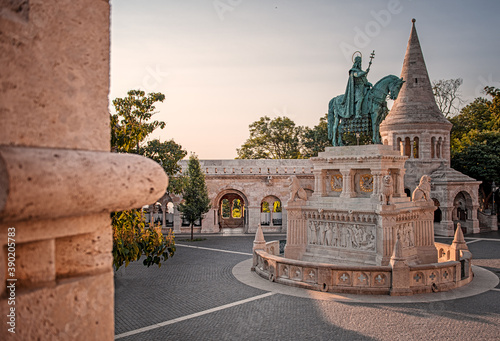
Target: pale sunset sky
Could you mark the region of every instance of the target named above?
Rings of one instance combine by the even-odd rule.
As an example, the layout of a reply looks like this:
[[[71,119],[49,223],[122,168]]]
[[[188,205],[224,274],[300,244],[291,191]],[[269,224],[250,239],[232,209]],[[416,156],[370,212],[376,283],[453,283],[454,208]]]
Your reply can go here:
[[[150,0],[146,1],[112,0],[111,37],[111,86],[109,98],[125,97],[128,90],[139,88],[148,92],[163,92],[167,99],[157,107],[155,118],[166,122],[166,128],[152,134],[163,141],[173,139],[189,152],[194,152],[202,159],[231,159],[237,156],[236,151],[249,136],[249,125],[263,116],[287,116],[297,124],[313,127],[326,112],[329,100],[345,91],[353,51],[360,50],[363,55],[363,69],[367,68],[371,51],[376,51],[368,78],[372,84],[387,74],[400,74],[411,26],[411,19],[416,17],[416,27],[431,81],[440,79],[463,78],[462,97],[469,102],[481,94],[481,89],[488,85],[500,87],[499,57],[500,53],[500,1],[475,1],[449,0],[437,1],[383,0],[357,1],[315,0]]]

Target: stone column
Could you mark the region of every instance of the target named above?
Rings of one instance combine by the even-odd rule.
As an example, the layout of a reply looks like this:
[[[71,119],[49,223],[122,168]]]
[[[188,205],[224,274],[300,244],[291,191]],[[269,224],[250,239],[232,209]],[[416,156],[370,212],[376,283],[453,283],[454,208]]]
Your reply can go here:
[[[166,208],[166,203],[162,203],[161,205],[162,211],[162,229],[166,228],[166,212],[167,206]]]
[[[378,202],[380,194],[381,179],[383,174],[382,170],[371,170],[371,173],[373,177],[373,191],[371,197],[376,199]]]
[[[248,224],[247,231],[244,232],[251,233],[255,233],[257,230],[257,228],[260,223],[260,209],[261,211],[260,205],[258,206],[248,206],[247,212],[246,213],[248,216]]]
[[[33,2],[33,6],[15,8],[12,1],[3,2],[0,23],[1,40],[0,45],[1,84],[0,97],[0,248],[6,251],[7,233],[15,232],[16,271],[12,278],[17,278],[15,308],[16,321],[15,334],[7,335],[7,312],[13,306],[8,303],[5,284],[0,290],[0,308],[3,339],[30,340],[114,340],[114,286],[112,262],[112,232],[110,212],[141,207],[160,198],[169,183],[162,167],[155,162],[137,155],[110,153],[110,136],[108,103],[109,83],[109,2],[99,0],[90,0],[85,2]],[[5,260],[0,265],[0,281],[4,284],[8,269]]]
[[[442,219],[438,227],[435,228],[435,233],[436,235],[445,236],[453,236],[454,234],[454,226],[452,214],[453,214],[453,207],[447,207],[441,206],[440,208],[442,212]]]
[[[345,170],[340,170],[341,173],[343,178],[343,189],[341,194],[340,197],[346,197],[348,198],[356,196],[355,195],[354,191],[353,193],[352,182],[352,173],[351,169],[347,170],[343,169]]]
[[[181,213],[178,209],[178,207],[176,204],[174,207],[174,231],[175,233],[179,233],[181,232],[181,228],[182,222]]]
[[[401,140],[400,143],[400,155],[403,156],[405,155],[405,145],[404,140]]]
[[[411,140],[410,143],[410,159],[413,159],[414,157],[414,140]]]
[[[328,180],[327,172],[326,170],[322,170],[321,177],[321,196],[325,197],[327,196],[327,192]]]
[[[473,205],[471,216],[472,229],[473,229],[472,233],[480,233],[479,222],[477,215],[477,212],[479,208],[479,205]],[[477,201],[478,200],[474,201],[477,202]]]
[[[400,168],[398,173],[397,176],[397,192],[395,196],[401,197],[405,197],[406,195],[406,193],[404,191],[404,178],[406,170],[405,168]]]
[[[319,169],[315,169],[313,170],[314,178],[314,191],[313,195],[314,197],[318,197],[322,196],[323,190],[323,182],[324,182],[322,178],[323,176],[323,171]]]

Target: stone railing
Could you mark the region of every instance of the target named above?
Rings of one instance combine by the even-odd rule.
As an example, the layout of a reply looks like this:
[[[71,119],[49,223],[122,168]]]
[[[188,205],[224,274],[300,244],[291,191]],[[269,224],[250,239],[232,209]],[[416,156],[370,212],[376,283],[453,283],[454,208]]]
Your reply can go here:
[[[321,291],[360,294],[391,294],[393,279],[393,266],[357,266],[309,262],[285,258],[277,256],[279,245],[277,241],[272,241],[265,244],[262,249],[254,249],[254,270],[262,277],[274,282],[292,286]],[[460,261],[447,261],[431,264],[407,266],[405,278],[409,279],[406,285],[406,295],[428,292],[447,291],[469,283],[472,279],[471,264],[471,252],[464,250],[460,250]],[[436,247],[445,255],[440,259],[445,259],[447,254],[452,254],[451,245],[436,243]]]
[[[220,176],[223,175],[265,175],[270,176],[275,175],[286,176],[303,174],[304,175],[312,175],[312,165],[309,160],[305,159],[299,160],[200,160],[200,166],[206,175]],[[187,161],[179,161],[182,168],[181,173],[184,173],[187,169]]]
[[[478,211],[477,214],[477,219],[478,217],[480,227],[484,227],[489,228],[493,231],[499,230],[498,229],[498,220],[497,222],[498,217],[497,215],[493,215],[484,213],[485,212]]]

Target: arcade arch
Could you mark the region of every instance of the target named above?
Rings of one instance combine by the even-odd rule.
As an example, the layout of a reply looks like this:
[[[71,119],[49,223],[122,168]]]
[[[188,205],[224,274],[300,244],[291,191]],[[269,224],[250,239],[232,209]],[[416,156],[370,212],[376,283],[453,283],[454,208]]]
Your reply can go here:
[[[264,198],[261,202],[261,209],[260,214],[261,218],[260,221],[262,226],[282,226],[282,205],[280,199],[275,196],[269,195]]]
[[[472,215],[473,207],[473,201],[471,196],[468,192],[464,191],[459,191],[456,195],[453,200],[453,209],[452,216],[455,228],[459,222],[465,231],[469,231],[467,230],[472,229],[472,223],[473,213]]]
[[[240,228],[244,230],[247,230],[248,220],[246,210],[248,202],[244,194],[237,190],[226,190],[219,194],[216,201],[216,205],[219,228],[222,229],[231,229]]]

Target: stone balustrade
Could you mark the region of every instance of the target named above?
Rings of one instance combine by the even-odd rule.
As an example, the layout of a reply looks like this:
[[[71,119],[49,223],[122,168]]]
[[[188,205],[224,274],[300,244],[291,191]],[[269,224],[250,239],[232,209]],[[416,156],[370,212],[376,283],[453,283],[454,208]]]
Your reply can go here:
[[[393,269],[392,265],[384,266],[359,266],[339,264],[332,264],[312,262],[290,259],[278,256],[279,248],[279,241],[266,242],[263,248],[254,250],[255,270],[260,276],[274,282],[302,288],[321,291],[357,294],[391,294],[393,278]],[[410,265],[406,268],[408,281],[408,294],[415,294],[450,290],[464,285],[472,281],[471,254],[468,250],[460,250],[460,259],[448,261],[445,256],[454,252],[452,245],[436,243],[436,247],[440,253],[440,263],[417,265]]]
[[[259,162],[259,160],[200,160],[201,169],[205,172],[206,175],[218,176],[223,175],[266,175],[270,176],[275,175],[286,176],[302,174],[307,175],[313,175],[312,170],[313,168],[309,160],[303,159],[305,160],[265,160],[265,162]],[[187,169],[187,161],[181,161],[180,164],[182,168],[181,173],[184,173]]]

